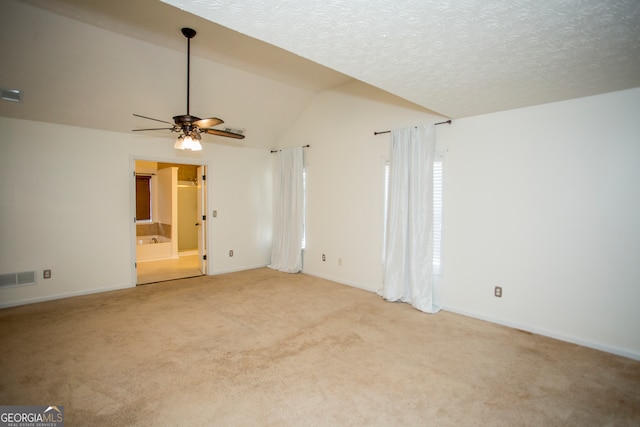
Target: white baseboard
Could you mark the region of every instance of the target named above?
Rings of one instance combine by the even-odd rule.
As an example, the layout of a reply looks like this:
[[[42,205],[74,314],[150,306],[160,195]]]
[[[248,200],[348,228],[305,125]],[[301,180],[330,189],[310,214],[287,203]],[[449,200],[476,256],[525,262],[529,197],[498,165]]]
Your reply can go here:
[[[640,353],[606,344],[583,339],[560,333],[539,328],[529,325],[513,322],[503,319],[499,319],[475,313],[449,306],[443,306],[442,310],[485,321],[509,327],[515,329],[521,330],[582,346],[628,358],[635,360],[640,360]]]
[[[178,253],[178,257],[185,256],[189,256],[198,255],[198,250],[192,250],[188,251],[179,251]]]
[[[206,274],[212,276],[223,274],[231,273],[250,270],[267,267],[267,265],[265,264],[259,264],[261,265],[247,266],[237,268],[220,270],[216,270],[208,273]]]
[[[0,308],[5,308],[30,304],[55,300],[60,299],[93,294],[131,288],[135,288],[136,285],[127,284],[118,286],[101,288],[63,293],[39,297],[29,298],[13,301],[6,303],[0,303]]]
[[[640,353],[606,344],[583,339],[564,334],[506,320],[478,314],[446,305],[440,309],[469,317],[479,319],[511,328],[517,329],[552,338],[562,341],[601,351],[636,360],[640,360]],[[303,273],[309,275],[367,291],[377,293],[377,291],[368,288],[356,283],[349,283],[341,279],[328,276],[314,272],[303,270]]]
[[[0,309],[48,301],[79,296],[125,289],[131,288],[135,288],[137,284],[133,284],[121,285],[117,286],[91,289],[87,290],[76,291],[38,297],[16,300],[8,302],[0,302]],[[243,267],[235,269],[217,271],[207,274],[210,275],[215,275],[266,267],[266,265],[262,264],[260,265]]]
[[[353,282],[346,281],[343,279],[332,277],[311,271],[305,270],[303,268],[302,273],[305,274],[334,282],[341,284],[346,285],[363,290],[375,293],[378,291],[366,287],[360,284]]]

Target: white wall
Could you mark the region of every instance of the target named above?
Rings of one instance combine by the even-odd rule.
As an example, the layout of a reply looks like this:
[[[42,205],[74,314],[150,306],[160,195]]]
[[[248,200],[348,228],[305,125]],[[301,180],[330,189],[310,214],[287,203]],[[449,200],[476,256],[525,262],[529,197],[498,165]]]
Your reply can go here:
[[[422,108],[359,82],[353,82],[319,94],[315,97],[293,127],[280,143],[281,147],[311,144],[304,152],[307,175],[307,245],[303,255],[303,272],[372,291],[378,290],[382,284],[382,267],[381,263],[383,208],[383,164],[389,153],[389,134],[374,136],[374,132],[420,124],[432,123],[443,119]],[[322,254],[326,254],[326,261],[322,262]]]
[[[640,299],[640,125],[640,89],[462,119],[437,128],[438,149],[445,151],[444,273],[439,284],[439,300],[445,309],[640,359],[640,310],[636,307]],[[380,263],[382,223],[382,160],[388,156],[389,135],[373,136],[373,130],[383,130],[442,120],[410,105],[398,103],[357,82],[318,95],[279,145],[312,145],[304,151],[308,172],[307,248],[304,252],[304,272],[373,291],[382,287],[382,267]],[[501,300],[493,296],[494,285],[504,288]]]
[[[640,212],[640,89],[626,91],[457,120],[438,135],[448,150],[445,175],[445,213],[443,303],[451,310],[633,357],[640,357]],[[494,286],[503,286],[503,298],[493,296]]]
[[[173,141],[167,138],[153,138],[126,133],[118,133],[4,118],[0,120],[0,274],[37,269],[37,285],[0,289],[0,307],[67,296],[134,286],[134,235],[133,159],[156,160],[170,162],[205,164],[209,165],[208,195],[209,203],[225,215],[237,215],[237,222],[227,230],[214,220],[226,221],[226,217],[212,218],[210,208],[208,221],[209,241],[208,271],[213,274],[232,269],[243,269],[267,265],[270,247],[265,245],[271,220],[270,188],[262,183],[270,177],[271,156],[268,150],[240,148],[205,142],[203,151],[195,153],[175,151],[172,147]],[[215,249],[221,247],[239,248],[231,264]],[[52,269],[52,279],[43,280],[41,271],[46,268]]]
[[[207,184],[209,193],[209,228],[214,236],[210,241],[208,253],[214,258],[209,271],[215,274],[265,266],[270,262],[272,222],[272,178],[271,155],[270,150],[257,150],[247,149],[240,153],[232,147],[218,146],[214,154],[215,158],[208,172]],[[229,250],[234,251],[234,257],[229,257]],[[212,218],[213,210],[217,211],[217,216]]]

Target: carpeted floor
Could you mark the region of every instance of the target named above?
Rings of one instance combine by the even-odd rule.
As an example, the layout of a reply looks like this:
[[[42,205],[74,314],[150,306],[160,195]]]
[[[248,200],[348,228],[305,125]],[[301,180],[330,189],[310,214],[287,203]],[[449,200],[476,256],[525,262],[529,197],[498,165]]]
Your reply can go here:
[[[304,275],[291,275],[264,269],[160,283],[136,288],[0,310],[0,405],[63,405],[66,425],[157,426],[199,425],[242,426],[426,426],[640,426],[640,362],[446,312],[429,316],[404,304],[386,302],[375,294]]]

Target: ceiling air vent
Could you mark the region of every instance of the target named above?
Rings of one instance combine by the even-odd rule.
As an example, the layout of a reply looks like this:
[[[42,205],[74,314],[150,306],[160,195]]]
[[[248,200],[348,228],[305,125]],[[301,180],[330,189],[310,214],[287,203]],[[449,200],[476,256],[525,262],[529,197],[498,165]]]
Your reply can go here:
[[[22,91],[17,89],[10,89],[0,88],[1,89],[1,93],[0,98],[3,100],[14,102],[22,102]]]

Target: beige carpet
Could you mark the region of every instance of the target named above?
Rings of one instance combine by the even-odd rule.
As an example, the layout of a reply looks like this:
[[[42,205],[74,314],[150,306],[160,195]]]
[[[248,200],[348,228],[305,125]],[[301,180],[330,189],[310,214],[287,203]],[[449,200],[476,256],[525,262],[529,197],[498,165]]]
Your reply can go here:
[[[0,310],[0,405],[64,405],[66,426],[106,425],[175,426],[185,425],[260,426],[622,426],[640,426],[640,362],[445,312],[428,316],[405,304],[389,303],[374,294],[305,275],[289,275],[265,269],[244,272],[160,283],[124,290]]]

